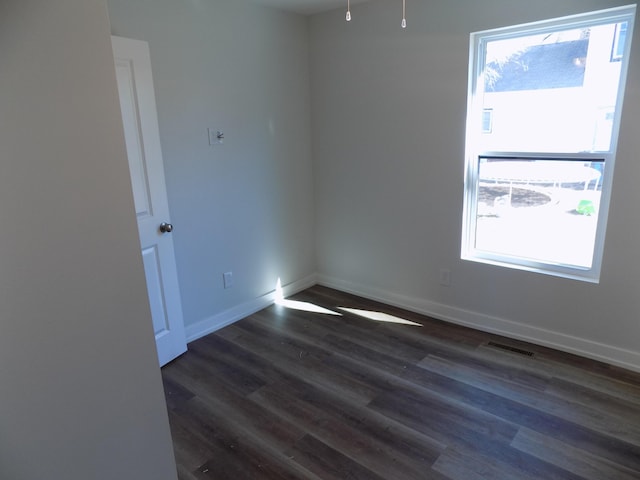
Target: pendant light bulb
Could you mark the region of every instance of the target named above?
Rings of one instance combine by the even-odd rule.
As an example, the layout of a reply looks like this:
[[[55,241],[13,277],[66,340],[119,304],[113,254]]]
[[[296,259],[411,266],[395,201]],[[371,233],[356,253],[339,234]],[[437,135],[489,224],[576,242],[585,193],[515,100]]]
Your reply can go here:
[[[406,19],[406,0],[403,0],[402,5],[402,19],[401,26],[403,29],[406,28],[407,24]]]
[[[350,1],[348,0],[347,4],[346,21],[349,22],[351,21],[350,2]]]
[[[407,25],[406,20],[407,19],[403,18],[401,24],[401,25],[403,29],[406,28]]]

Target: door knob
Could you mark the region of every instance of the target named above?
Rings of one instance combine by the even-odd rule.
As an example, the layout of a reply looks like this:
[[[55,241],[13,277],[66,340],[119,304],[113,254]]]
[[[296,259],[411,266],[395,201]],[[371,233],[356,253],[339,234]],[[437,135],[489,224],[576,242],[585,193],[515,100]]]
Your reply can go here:
[[[172,232],[173,228],[173,225],[169,223],[162,222],[159,227],[160,232],[163,233],[168,233]]]

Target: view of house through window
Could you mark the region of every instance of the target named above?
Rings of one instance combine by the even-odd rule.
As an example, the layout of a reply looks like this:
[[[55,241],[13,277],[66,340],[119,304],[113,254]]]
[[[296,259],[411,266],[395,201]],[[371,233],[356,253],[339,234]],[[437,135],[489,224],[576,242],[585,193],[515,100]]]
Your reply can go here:
[[[611,184],[627,59],[635,10],[633,6],[522,26],[472,34],[472,58],[467,129],[467,154],[462,254],[463,258],[593,281],[598,281]]]

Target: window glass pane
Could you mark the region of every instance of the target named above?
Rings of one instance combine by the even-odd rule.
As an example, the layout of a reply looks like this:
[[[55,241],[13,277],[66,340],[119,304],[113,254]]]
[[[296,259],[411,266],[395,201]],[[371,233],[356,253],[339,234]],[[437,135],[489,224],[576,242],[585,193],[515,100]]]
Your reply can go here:
[[[623,22],[616,25],[616,30],[613,48],[612,47],[612,52],[611,61],[620,61],[623,57],[628,25],[628,22]]]
[[[532,261],[587,269],[591,267],[598,219],[601,191],[601,179],[605,161],[547,160],[479,158],[479,180],[476,196],[475,248],[479,251],[528,259]]]
[[[568,153],[609,151],[622,62],[612,60],[612,51],[621,58],[626,37],[626,24],[611,23],[592,27],[518,36],[506,39],[489,40],[484,44],[483,81],[479,89],[482,111],[491,111],[491,129],[487,129],[484,115],[480,131],[480,151],[523,151]]]

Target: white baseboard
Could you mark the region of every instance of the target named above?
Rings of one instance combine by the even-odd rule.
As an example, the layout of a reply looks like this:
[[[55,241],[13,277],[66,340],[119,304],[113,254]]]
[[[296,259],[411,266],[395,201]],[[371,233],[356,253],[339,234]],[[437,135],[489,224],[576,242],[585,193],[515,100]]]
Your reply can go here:
[[[254,299],[236,306],[212,316],[199,321],[191,325],[185,326],[185,331],[187,343],[191,342],[222,328],[265,308],[274,303],[276,296],[276,289]],[[285,296],[289,296],[299,292],[316,284],[316,275],[312,274],[300,280],[282,286],[282,292]]]
[[[540,328],[525,325],[501,318],[403,295],[346,281],[323,275],[317,275],[316,279],[318,284],[422,314],[441,320],[508,337],[560,350],[607,363],[638,372],[640,372],[640,352],[628,350],[582,338]]]

